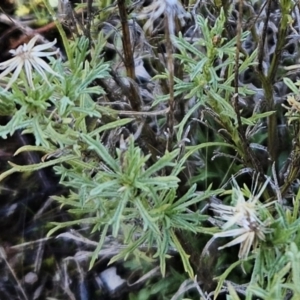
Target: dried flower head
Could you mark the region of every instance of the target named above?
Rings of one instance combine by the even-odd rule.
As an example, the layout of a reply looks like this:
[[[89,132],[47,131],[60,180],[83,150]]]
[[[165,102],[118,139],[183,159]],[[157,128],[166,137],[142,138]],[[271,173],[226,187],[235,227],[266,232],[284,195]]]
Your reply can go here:
[[[214,234],[214,238],[223,237],[236,237],[234,240],[218,248],[221,249],[232,246],[240,243],[240,249],[238,255],[240,259],[245,259],[248,255],[252,245],[253,249],[257,246],[258,240],[265,240],[265,234],[267,231],[264,223],[258,218],[258,213],[262,206],[258,201],[261,195],[268,184],[269,180],[266,181],[260,191],[256,196],[253,195],[246,201],[242,192],[235,180],[233,180],[234,184],[233,191],[233,199],[235,203],[235,206],[231,206],[212,203],[211,206],[214,211],[218,213],[221,220],[226,221],[222,226],[223,232]],[[229,228],[234,227],[233,230]]]
[[[299,97],[296,96],[292,94],[287,95],[287,99],[288,105],[282,104],[282,108],[283,107],[288,110],[287,111],[285,115],[286,116],[288,117],[288,125],[290,125],[293,121],[297,121],[299,120],[300,106]]]
[[[154,0],[151,4],[143,9],[141,13],[136,17],[139,19],[148,19],[144,26],[145,31],[149,30],[151,32],[153,31],[153,27],[155,20],[156,20],[163,16],[168,18],[168,25],[170,34],[174,34],[175,30],[175,22],[176,16],[179,20],[181,25],[184,26],[185,24],[185,18],[189,18],[190,16],[183,7],[181,3],[177,0]]]
[[[47,57],[58,53],[59,49],[55,51],[49,52],[43,52],[43,50],[51,48],[56,43],[56,39],[52,42],[40,45],[34,46],[39,37],[36,35],[30,40],[28,44],[24,44],[18,47],[17,49],[8,51],[15,57],[1,63],[0,64],[0,70],[4,70],[0,75],[0,79],[2,79],[8,74],[13,71],[14,71],[12,76],[9,81],[9,82],[4,90],[8,90],[16,80],[21,72],[22,68],[24,67],[27,80],[30,86],[30,87],[34,89],[32,78],[32,68],[34,68],[42,77],[47,83],[48,81],[47,76],[44,71],[46,71],[56,76],[61,77],[61,75],[53,71],[49,65],[42,59],[39,57]]]
[[[300,104],[299,99],[295,99],[294,95],[288,95],[287,97],[287,101],[290,106],[290,109],[295,112],[300,112]],[[283,107],[287,108],[286,106]]]

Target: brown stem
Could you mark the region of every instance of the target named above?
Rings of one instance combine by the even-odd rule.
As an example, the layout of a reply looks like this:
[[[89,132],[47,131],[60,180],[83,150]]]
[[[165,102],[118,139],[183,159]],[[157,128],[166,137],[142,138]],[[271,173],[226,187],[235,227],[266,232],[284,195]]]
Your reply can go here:
[[[124,63],[126,68],[127,76],[133,80],[135,80],[136,77],[135,72],[135,68],[132,49],[131,44],[130,33],[127,18],[127,13],[126,9],[125,0],[118,0],[119,13],[122,27],[122,39],[124,54]],[[141,103],[140,98],[137,91],[132,83],[133,82],[129,82],[130,87],[130,91],[131,97],[130,95],[129,100],[133,110],[138,111],[142,110],[141,109]]]
[[[169,73],[169,103],[169,108],[170,108],[168,116],[168,126],[169,130],[170,140],[171,142],[173,135],[174,131],[175,111],[174,90],[174,65],[172,55],[172,44],[170,34],[171,34],[169,28],[169,16],[165,16],[165,31],[166,45],[167,61],[167,65]],[[169,147],[171,148],[173,143],[169,143]]]
[[[235,93],[233,101],[234,103],[234,108],[236,113],[238,126],[237,127],[238,132],[241,143],[241,146],[245,155],[244,155],[243,159],[246,165],[250,166],[258,173],[259,173],[264,182],[264,178],[263,176],[264,172],[257,159],[255,155],[249,145],[242,122],[238,103],[239,101],[239,89],[238,91],[239,83],[239,69],[240,51],[242,47],[241,42],[242,25],[243,7],[243,0],[240,0],[239,5],[239,10],[237,28],[237,38],[236,36],[237,41],[235,61],[235,76],[234,81],[235,89]]]
[[[86,34],[89,41],[89,49],[91,49],[91,40],[92,42],[91,35],[91,30],[92,14],[92,8],[93,0],[87,0],[87,17]]]
[[[263,88],[265,93],[266,104],[266,111],[270,111],[274,110],[273,88],[271,79],[273,80],[272,76],[274,76],[272,71],[266,77],[263,70],[263,63],[265,52],[265,44],[268,24],[269,18],[271,11],[271,6],[272,0],[268,0],[267,4],[267,8],[266,18],[262,34],[262,37],[258,46],[258,75],[262,83]],[[278,135],[277,128],[277,118],[276,114],[272,114],[272,115],[268,117],[268,149],[271,160],[272,163],[277,160],[278,153],[277,140]]]

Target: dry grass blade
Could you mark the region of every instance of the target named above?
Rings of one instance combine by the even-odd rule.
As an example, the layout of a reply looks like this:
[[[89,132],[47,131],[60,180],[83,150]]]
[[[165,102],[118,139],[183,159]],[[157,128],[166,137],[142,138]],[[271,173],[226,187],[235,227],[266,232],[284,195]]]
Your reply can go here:
[[[10,265],[8,261],[7,260],[6,254],[4,248],[0,246],[0,256],[4,261],[7,267],[14,279],[17,285],[18,289],[22,296],[24,300],[29,300],[22,286],[13,269]]]

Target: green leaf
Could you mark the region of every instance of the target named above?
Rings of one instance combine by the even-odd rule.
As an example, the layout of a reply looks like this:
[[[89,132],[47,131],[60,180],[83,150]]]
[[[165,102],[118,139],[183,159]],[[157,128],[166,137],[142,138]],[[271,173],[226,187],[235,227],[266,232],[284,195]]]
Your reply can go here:
[[[158,187],[156,188],[164,189],[168,188],[166,189],[174,188],[178,187],[178,182],[180,182],[180,180],[178,177],[174,176],[156,176],[158,177],[150,178],[139,179],[139,181],[141,184],[142,185],[146,185],[144,186],[151,185]]]
[[[257,113],[252,116],[248,118],[243,118],[242,116],[242,122],[245,124],[251,125],[255,125],[256,121],[262,119],[262,118],[266,118],[275,113],[277,111],[266,111],[268,112],[261,113]]]
[[[111,259],[108,264],[109,265],[121,259],[125,258],[129,255],[133,253],[136,249],[147,241],[149,241],[149,237],[151,233],[150,231],[149,231],[144,234],[138,239],[134,242],[129,245],[117,255],[116,255],[113,257]]]
[[[177,135],[177,139],[179,142],[182,138],[185,127],[187,122],[193,113],[198,110],[201,105],[203,105],[203,103],[202,101],[198,101],[185,115],[180,124],[175,126],[176,130],[178,127]]]
[[[240,300],[239,296],[238,295],[233,287],[229,281],[227,283],[228,289],[230,296],[230,300]],[[228,297],[227,299],[229,300]]]
[[[148,230],[146,229],[148,228],[155,234],[159,235],[161,234],[159,229],[156,224],[155,220],[148,214],[148,210],[149,208],[144,207],[144,206],[139,197],[135,197],[137,198],[134,200],[135,207],[136,206],[139,211],[141,217],[142,217],[144,225],[144,231]]]
[[[142,178],[148,178],[152,175],[156,173],[158,171],[166,167],[171,167],[177,164],[173,160],[178,156],[179,152],[179,149],[173,150],[175,151],[165,153],[165,154],[163,157],[159,158],[157,162],[156,162],[144,171],[141,177]]]
[[[170,236],[175,246],[175,247],[179,253],[184,267],[184,269],[189,275],[192,280],[194,277],[194,272],[189,261],[189,259],[190,255],[187,254],[182,247],[181,244],[175,234],[173,230],[170,230]]]
[[[125,118],[123,119],[119,119],[116,121],[110,122],[98,128],[89,134],[89,136],[93,137],[96,136],[102,132],[106,130],[115,129],[113,128],[121,127],[135,120],[136,119],[130,118]]]
[[[283,78],[284,83],[290,88],[295,95],[299,95],[299,89],[291,79],[287,78]]]
[[[0,174],[0,181],[1,181],[8,176],[16,172],[30,172],[40,170],[40,169],[64,162],[68,162],[69,161],[78,159],[78,157],[73,155],[67,155],[50,161],[37,164],[33,164],[25,166],[20,166],[9,161],[8,162],[13,168],[7,171]]]
[[[201,59],[195,66],[194,65],[193,71],[190,75],[190,79],[193,80],[194,80],[197,75],[198,77],[198,74],[203,72],[203,68],[204,66],[208,61],[208,59],[206,58]]]
[[[166,254],[168,250],[168,248],[170,244],[170,235],[168,231],[169,230],[163,230],[162,235],[162,240],[158,243],[158,248],[157,252],[153,257],[154,259],[157,255],[159,257],[160,263],[160,268],[162,276],[165,277],[166,271]]]
[[[49,143],[46,138],[47,138],[44,132],[44,131],[40,126],[40,124],[42,120],[40,120],[39,116],[37,116],[32,119],[32,123],[33,133],[35,137],[36,143],[37,146],[41,145],[45,147],[49,148]]]
[[[194,194],[194,192],[196,188],[196,184],[194,184],[188,191],[184,196],[174,203],[172,207],[177,210],[183,210],[190,206],[206,199],[210,197],[212,197],[222,193],[225,190],[221,189],[210,191],[210,190],[212,186],[211,184],[203,193]],[[192,197],[192,198],[193,199],[189,200],[188,199]]]
[[[126,190],[125,189],[125,193],[120,197],[119,202],[116,209],[115,208],[115,212],[112,218],[111,219],[110,223],[112,226],[113,230],[112,235],[115,237],[117,237],[119,230],[121,221],[123,221],[123,215],[122,215],[127,203],[132,195],[131,195],[130,191]]]
[[[35,151],[48,152],[52,150],[46,147],[40,146],[24,145],[26,146],[23,146],[18,149],[17,150],[14,154],[14,156],[18,155],[20,153],[30,151]]]
[[[50,230],[49,231],[47,234],[47,237],[51,236],[52,234],[58,230],[63,229],[61,228],[69,227],[80,224],[94,224],[100,221],[98,217],[88,217],[90,218],[85,218],[78,220],[64,222],[64,223],[53,222],[49,223],[56,226]]]
[[[227,268],[223,274],[215,278],[215,280],[216,278],[218,283],[214,293],[214,300],[217,299],[218,296],[223,286],[224,282],[233,269],[237,267],[239,265],[243,263],[243,261],[240,261],[240,260],[232,264]],[[254,258],[256,256],[248,256],[246,260],[248,261],[249,260]]]
[[[100,142],[93,139],[93,138],[86,134],[80,134],[81,138],[89,145],[89,149],[94,150],[103,160],[110,168],[116,172],[120,171],[119,170],[119,166],[116,161],[116,160],[111,157],[107,150]]]
[[[98,257],[98,255],[100,251],[104,244],[107,233],[109,226],[110,225],[106,224],[103,229],[102,234],[101,232],[101,237],[97,246],[94,252],[91,260],[89,266],[89,270],[91,270],[94,265],[95,262]]]
[[[119,187],[117,179],[113,180],[112,180],[97,184],[95,188],[91,189],[89,194],[92,196],[97,196],[95,195],[101,196],[103,192],[103,191],[107,190],[110,191],[115,190],[115,192],[118,188]]]
[[[69,97],[65,96],[63,96],[60,100],[58,104],[58,112],[60,116],[64,116],[68,107],[69,106],[73,106],[75,105],[73,101],[71,101]]]

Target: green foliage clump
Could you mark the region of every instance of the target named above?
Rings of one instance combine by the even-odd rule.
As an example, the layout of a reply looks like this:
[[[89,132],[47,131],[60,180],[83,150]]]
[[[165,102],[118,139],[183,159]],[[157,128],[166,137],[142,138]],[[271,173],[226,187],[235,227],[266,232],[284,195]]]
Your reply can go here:
[[[249,55],[241,46],[254,33],[243,29],[239,20],[236,37],[228,38],[224,33],[232,7],[218,3],[215,8],[219,14],[214,22],[200,15],[194,18],[201,35],[191,42],[181,33],[171,36],[166,33],[166,41],[171,43],[166,51],[167,62],[165,71],[153,77],[154,84],[161,86],[151,106],[152,111],[145,109],[139,89],[134,81],[134,72],[125,61],[133,55],[123,42],[124,63],[128,77],[124,80],[113,71],[112,62],[104,61],[103,54],[107,41],[101,32],[94,41],[90,35],[77,37],[72,41],[68,40],[62,26],[58,24],[67,58],[48,59],[53,70],[45,81],[36,64],[33,79],[34,88],[30,87],[27,70],[19,72],[10,90],[0,89],[0,115],[9,117],[9,121],[0,127],[0,138],[5,139],[17,131],[34,136],[35,144],[21,147],[16,154],[27,151],[42,152],[41,162],[23,166],[10,162],[11,168],[0,174],[0,181],[15,172],[32,172],[51,166],[67,193],[53,197],[72,217],[71,221],[51,223],[50,235],[67,228],[87,225],[91,233],[98,233],[98,242],[88,267],[92,268],[109,236],[122,243],[122,249],[110,259],[110,263],[135,257],[159,261],[161,275],[166,276],[168,259],[175,253],[180,256],[184,270],[190,276],[181,295],[190,289],[197,290],[203,299],[216,299],[221,292],[228,292],[227,298],[237,300],[242,293],[248,300],[258,297],[262,299],[286,299],[291,293],[294,300],[299,298],[299,209],[300,193],[293,188],[298,184],[299,146],[299,83],[287,78],[281,79],[292,93],[288,98],[288,105],[279,108],[288,110],[284,117],[293,139],[293,145],[286,161],[281,161],[281,153],[274,145],[279,130],[275,120],[278,113],[270,86],[274,83],[275,64],[273,59],[270,75],[261,70],[261,45]],[[255,105],[249,112],[244,111],[246,99],[257,92],[249,85],[239,83],[239,76],[249,69],[256,69],[266,96],[267,106]],[[226,249],[237,244],[240,248],[236,261],[224,267],[221,263],[233,255]],[[196,280],[209,265],[212,269],[209,287]],[[288,26],[287,14],[292,7],[285,1],[279,1],[286,21],[280,28],[281,35]],[[237,278],[235,272],[246,272],[247,283],[232,281],[230,276]],[[266,147],[253,141],[265,141],[259,130],[268,124]],[[215,239],[224,237],[235,238],[222,246]],[[123,21],[122,41],[129,36]],[[132,110],[118,109],[120,103],[129,105]],[[282,41],[275,44],[279,54],[283,47]],[[174,115],[179,107],[185,107],[184,113]],[[117,83],[121,89],[121,94],[113,93]],[[264,163],[259,155],[261,150],[266,151]],[[158,127],[156,136],[150,122]],[[54,16],[52,9],[45,0],[47,9]],[[171,70],[172,62],[179,70]],[[174,129],[167,128],[173,121]],[[139,300],[146,296],[141,291]],[[212,236],[210,240],[202,237],[207,235]],[[111,94],[117,98],[111,101]],[[162,110],[166,114],[160,117]]]

